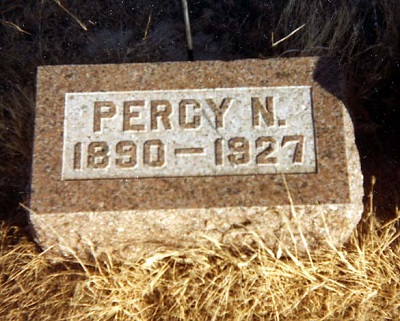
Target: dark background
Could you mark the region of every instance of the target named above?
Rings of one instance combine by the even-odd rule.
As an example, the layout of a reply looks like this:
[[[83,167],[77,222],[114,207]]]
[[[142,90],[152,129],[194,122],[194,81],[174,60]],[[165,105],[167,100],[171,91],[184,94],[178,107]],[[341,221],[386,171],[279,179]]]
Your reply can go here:
[[[190,15],[194,45],[194,58],[198,60],[226,60],[252,58],[313,56],[334,57],[346,74],[346,99],[355,124],[357,143],[360,152],[367,205],[369,201],[368,196],[373,188],[376,211],[382,218],[393,217],[399,204],[400,178],[400,57],[399,49],[400,11],[398,0],[331,0],[288,1],[280,0],[258,1],[209,0],[189,1]],[[11,1],[1,0],[0,5],[0,202],[0,218],[19,224],[25,224],[25,210],[18,204],[26,204],[30,172],[33,135],[36,67],[42,65],[149,62],[187,60],[187,51],[181,1],[149,0],[81,1],[75,0]],[[301,26],[303,27],[285,40],[276,45],[272,43],[285,37]]]

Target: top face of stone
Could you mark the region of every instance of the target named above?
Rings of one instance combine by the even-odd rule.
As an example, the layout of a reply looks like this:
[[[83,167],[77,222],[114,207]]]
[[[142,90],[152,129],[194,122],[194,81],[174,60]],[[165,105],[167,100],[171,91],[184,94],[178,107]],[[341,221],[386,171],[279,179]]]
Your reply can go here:
[[[292,59],[180,63],[73,66],[40,67],[38,73],[38,83],[35,142],[32,184],[31,209],[38,214],[99,211],[149,210],[179,208],[193,208],[271,206],[287,205],[289,201],[281,175],[285,175],[295,205],[341,204],[352,203],[344,133],[343,104],[313,79],[318,60],[311,58]]]

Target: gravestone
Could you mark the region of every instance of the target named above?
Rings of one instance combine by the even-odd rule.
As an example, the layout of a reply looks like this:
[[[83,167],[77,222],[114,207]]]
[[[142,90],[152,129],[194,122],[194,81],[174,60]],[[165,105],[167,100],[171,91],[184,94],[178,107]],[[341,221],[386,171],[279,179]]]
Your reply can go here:
[[[30,210],[30,217],[37,241],[44,248],[64,255],[109,252],[127,256],[162,248],[177,248],[207,243],[210,238],[226,244],[244,245],[253,240],[256,232],[270,248],[286,247],[298,252],[330,245],[340,246],[346,241],[361,217],[363,192],[359,158],[354,139],[353,127],[348,113],[342,101],[343,83],[340,72],[318,57],[288,59],[158,63],[146,64],[47,66],[38,68],[37,85],[37,100]]]

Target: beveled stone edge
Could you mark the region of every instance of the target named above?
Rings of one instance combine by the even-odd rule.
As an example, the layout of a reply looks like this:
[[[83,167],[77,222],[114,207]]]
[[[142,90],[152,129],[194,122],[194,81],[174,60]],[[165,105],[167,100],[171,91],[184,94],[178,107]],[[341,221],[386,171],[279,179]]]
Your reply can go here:
[[[354,126],[351,119],[349,113],[344,106],[343,116],[343,120],[345,133],[344,135],[345,141],[345,146],[347,157],[347,163],[349,184],[350,196],[351,203],[361,208],[361,213],[364,209],[363,198],[364,194],[363,181],[363,175],[361,169],[361,165],[359,153],[355,141]],[[361,218],[362,212],[360,215],[360,220]]]

